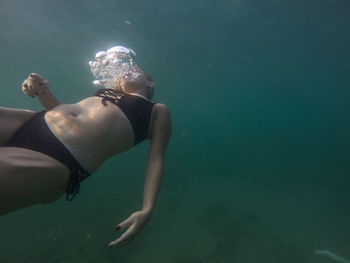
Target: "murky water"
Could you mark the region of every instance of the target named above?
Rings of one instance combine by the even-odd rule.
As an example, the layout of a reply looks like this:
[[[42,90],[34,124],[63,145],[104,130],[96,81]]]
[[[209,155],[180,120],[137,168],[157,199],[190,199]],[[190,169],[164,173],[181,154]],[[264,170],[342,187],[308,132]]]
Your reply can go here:
[[[54,204],[32,207],[0,218],[0,262],[99,262],[202,263],[206,262],[269,263],[336,262],[325,256],[313,255],[314,249],[325,249],[350,259],[350,87],[350,3],[344,0],[320,0],[300,1],[274,0],[130,1],[48,1],[0,0],[0,67],[2,75],[1,106],[41,110],[39,102],[22,94],[20,84],[29,72],[38,72],[50,80],[53,91],[63,103],[73,103],[93,94],[92,76],[88,63],[97,51],[107,49],[115,45],[124,45],[136,51],[138,63],[153,75],[157,83],[155,101],[167,104],[172,111],[173,133],[167,156],[164,181],[153,218],[134,242],[119,250],[107,250],[107,243],[118,236],[113,227],[142,206],[142,195],[148,145],[147,141],[124,154],[111,159],[95,174],[83,183],[80,195],[70,204],[62,198]]]

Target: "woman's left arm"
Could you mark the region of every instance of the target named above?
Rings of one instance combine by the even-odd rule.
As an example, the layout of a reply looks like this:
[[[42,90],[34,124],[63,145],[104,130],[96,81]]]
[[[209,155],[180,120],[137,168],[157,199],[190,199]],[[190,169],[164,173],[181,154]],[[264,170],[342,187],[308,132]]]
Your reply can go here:
[[[124,245],[132,240],[136,236],[152,215],[155,205],[158,193],[161,185],[163,174],[164,161],[166,149],[170,138],[171,130],[171,123],[169,110],[164,104],[157,104],[153,107],[156,107],[154,114],[153,124],[151,128],[151,144],[148,157],[148,161],[145,184],[144,189],[143,206],[142,210],[134,213],[128,218],[117,226],[115,230],[126,230],[126,232],[117,239],[109,244],[109,247],[116,247]]]

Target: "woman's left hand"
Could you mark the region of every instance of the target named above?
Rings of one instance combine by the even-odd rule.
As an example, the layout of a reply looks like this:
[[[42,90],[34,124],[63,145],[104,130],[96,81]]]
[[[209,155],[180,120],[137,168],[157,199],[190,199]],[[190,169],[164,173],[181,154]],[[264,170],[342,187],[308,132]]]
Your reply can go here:
[[[117,239],[116,240],[109,243],[109,248],[115,247],[119,247],[125,245],[133,240],[135,237],[145,225],[151,216],[151,213],[143,211],[138,211],[130,215],[126,220],[125,220],[115,227],[116,231],[123,230],[126,231]]]

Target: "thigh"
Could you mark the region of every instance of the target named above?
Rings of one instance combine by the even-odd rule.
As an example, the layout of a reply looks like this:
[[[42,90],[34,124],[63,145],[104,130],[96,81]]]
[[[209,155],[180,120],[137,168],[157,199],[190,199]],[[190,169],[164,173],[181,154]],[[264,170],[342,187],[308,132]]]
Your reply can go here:
[[[56,160],[41,153],[22,148],[0,147],[0,215],[1,215],[35,204],[52,202],[59,198],[64,192],[69,181],[69,172],[68,168]]]
[[[36,113],[35,111],[26,110],[20,109],[16,109],[10,108],[0,107],[0,146],[4,145],[13,135],[21,126],[24,123],[33,117]]]

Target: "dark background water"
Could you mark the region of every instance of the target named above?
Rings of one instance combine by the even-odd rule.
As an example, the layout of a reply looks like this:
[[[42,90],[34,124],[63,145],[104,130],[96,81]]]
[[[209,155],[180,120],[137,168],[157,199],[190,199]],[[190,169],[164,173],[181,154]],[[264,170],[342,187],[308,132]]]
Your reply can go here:
[[[0,0],[0,34],[1,106],[41,110],[40,103],[21,94],[20,84],[29,72],[38,72],[50,80],[53,91],[63,103],[73,103],[94,93],[88,63],[97,51],[116,45],[125,45],[137,51],[137,62],[153,75],[157,83],[156,100],[168,105],[172,113],[173,133],[167,156],[164,181],[154,217],[133,243],[119,250],[107,250],[107,243],[118,236],[112,228],[141,206],[148,143],[144,143],[131,151],[110,160],[92,177],[84,183],[81,192],[74,202],[68,203],[63,199],[53,204],[29,208],[0,218],[0,262],[165,262],[170,263],[239,262],[243,263],[332,262],[329,258],[312,255],[315,248],[326,249],[350,259],[350,149],[350,33],[350,2],[345,0],[274,0],[130,1],[88,1]]]

